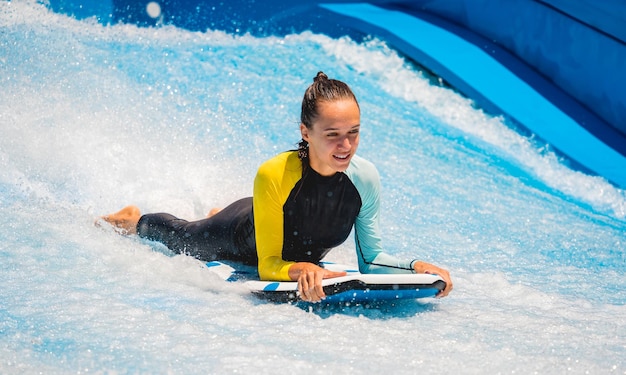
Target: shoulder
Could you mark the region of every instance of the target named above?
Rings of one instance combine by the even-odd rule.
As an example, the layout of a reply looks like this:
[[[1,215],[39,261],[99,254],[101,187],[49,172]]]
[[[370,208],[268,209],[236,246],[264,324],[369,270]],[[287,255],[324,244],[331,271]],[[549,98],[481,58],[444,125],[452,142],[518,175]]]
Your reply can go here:
[[[262,163],[258,170],[257,174],[266,175],[281,175],[287,172],[290,173],[301,171],[302,166],[300,160],[298,159],[297,152],[293,151],[286,151],[288,152],[283,152],[269,159]]]
[[[381,190],[380,179],[378,171],[374,164],[365,159],[355,155],[351,161],[349,168],[345,172],[348,177],[352,182],[360,195],[362,202],[361,210],[357,219],[358,228],[363,229],[364,223],[371,223],[367,225],[374,225],[372,221],[377,216],[380,205],[380,194]]]
[[[379,185],[380,183],[380,177],[377,169],[373,163],[357,155],[354,155],[347,170],[345,172],[349,177],[355,184],[360,183],[358,184],[372,185],[370,184]]]
[[[301,178],[302,172],[302,164],[297,155],[297,152],[291,151],[287,151],[279,154],[263,162],[257,171],[255,179],[255,189],[266,189],[272,187],[280,190],[289,189]]]
[[[345,173],[354,185],[362,199],[364,205],[367,206],[374,204],[378,201],[380,193],[380,177],[377,169],[373,163],[356,155],[352,159],[350,165]]]

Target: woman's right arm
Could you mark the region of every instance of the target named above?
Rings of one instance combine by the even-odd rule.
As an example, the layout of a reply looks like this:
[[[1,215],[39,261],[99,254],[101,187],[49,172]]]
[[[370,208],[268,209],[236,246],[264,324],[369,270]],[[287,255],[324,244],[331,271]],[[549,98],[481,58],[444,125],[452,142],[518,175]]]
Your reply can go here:
[[[276,164],[276,157],[262,164],[258,171],[254,181],[253,200],[253,207],[256,243],[258,259],[258,269],[261,280],[290,281],[289,268],[294,262],[287,262],[282,259],[283,235],[283,212],[282,208],[285,200],[284,193],[281,188],[281,181],[276,174],[285,170]]]

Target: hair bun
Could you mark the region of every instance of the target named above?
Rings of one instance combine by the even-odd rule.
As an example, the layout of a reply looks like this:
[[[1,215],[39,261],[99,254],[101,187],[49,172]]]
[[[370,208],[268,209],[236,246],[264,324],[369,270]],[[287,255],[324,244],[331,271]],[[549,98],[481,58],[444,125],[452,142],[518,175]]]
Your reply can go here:
[[[315,82],[317,82],[323,80],[328,80],[328,76],[324,73],[321,71],[320,70],[317,74],[317,76],[312,80]]]

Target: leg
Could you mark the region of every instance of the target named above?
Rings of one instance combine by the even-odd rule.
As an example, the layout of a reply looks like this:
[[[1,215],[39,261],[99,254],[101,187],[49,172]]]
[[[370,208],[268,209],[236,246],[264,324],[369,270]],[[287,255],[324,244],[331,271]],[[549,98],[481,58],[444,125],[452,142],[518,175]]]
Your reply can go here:
[[[128,235],[137,233],[137,225],[141,216],[139,208],[135,206],[130,205],[115,213],[101,217],[101,219],[113,226],[119,229],[122,234],[128,234]]]
[[[174,252],[186,254],[205,261],[218,260],[234,260],[251,264],[257,263],[252,214],[252,198],[245,198],[230,205],[207,218],[195,221],[187,221],[165,213],[146,214],[142,216],[136,226],[137,234],[143,238],[162,243]]]
[[[172,251],[187,254],[206,261],[215,260],[234,260],[248,264],[257,265],[257,260],[252,211],[252,198],[244,198],[223,209],[212,209],[208,218],[191,222],[177,218],[169,214],[162,213],[142,215],[136,206],[128,206],[115,213],[100,218],[110,224],[123,234],[136,234],[143,238],[163,243]]]

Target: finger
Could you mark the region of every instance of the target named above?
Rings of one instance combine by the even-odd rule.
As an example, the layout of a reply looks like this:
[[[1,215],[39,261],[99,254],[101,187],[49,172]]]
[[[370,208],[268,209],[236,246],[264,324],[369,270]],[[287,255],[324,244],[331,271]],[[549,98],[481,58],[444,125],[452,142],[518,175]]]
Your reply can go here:
[[[325,274],[320,272],[315,274],[315,285],[314,283],[316,295],[319,299],[324,299],[326,296],[323,289],[323,284],[322,284],[324,276],[324,275]]]
[[[306,272],[302,277],[303,282],[302,283],[302,287],[304,294],[303,300],[310,302],[317,302],[320,300],[320,296],[317,294],[316,285],[316,278],[319,273],[313,272]]]
[[[306,277],[306,282],[302,285],[305,292],[306,299],[305,300],[309,302],[319,302],[320,298],[317,293],[316,286],[316,273],[310,272],[312,273],[307,273]]]
[[[307,276],[302,275],[304,276],[299,277],[298,282],[298,290],[302,299],[306,301],[309,300],[309,290],[308,283],[306,277]]]
[[[446,291],[446,295],[448,295],[453,289],[453,282],[452,284],[451,280],[447,286]]]
[[[446,283],[446,287],[436,295],[437,298],[441,298],[447,296],[453,288],[453,284],[449,277],[448,278],[444,278],[444,280]]]
[[[324,274],[323,278],[325,279],[329,278],[333,278],[345,276],[347,275],[347,272],[343,271],[326,271]]]
[[[442,298],[447,296],[449,292],[446,287],[445,289],[436,294],[435,298]]]

